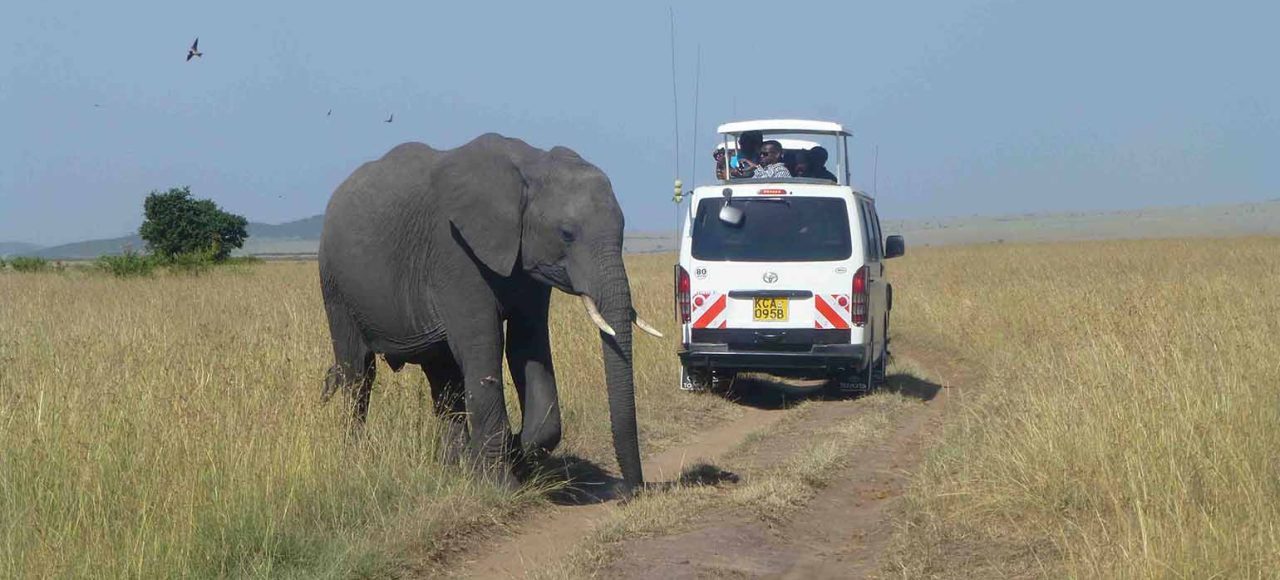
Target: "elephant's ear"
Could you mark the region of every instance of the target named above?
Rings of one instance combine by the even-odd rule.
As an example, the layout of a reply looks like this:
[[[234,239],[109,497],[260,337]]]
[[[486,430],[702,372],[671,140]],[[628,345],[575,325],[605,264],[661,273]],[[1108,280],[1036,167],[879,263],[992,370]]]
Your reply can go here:
[[[520,247],[527,183],[518,167],[506,155],[489,153],[458,155],[442,164],[433,181],[433,188],[441,195],[446,217],[475,256],[487,267],[500,275],[507,276],[512,273]]]

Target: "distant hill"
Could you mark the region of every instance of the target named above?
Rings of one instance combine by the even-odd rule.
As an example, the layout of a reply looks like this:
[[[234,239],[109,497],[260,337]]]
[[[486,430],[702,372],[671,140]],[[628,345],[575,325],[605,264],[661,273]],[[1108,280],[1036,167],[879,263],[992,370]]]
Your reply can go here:
[[[117,255],[122,253],[127,249],[142,251],[145,247],[145,243],[137,234],[116,238],[84,241],[43,248],[29,253],[29,255],[50,259],[91,259],[103,255]]]
[[[990,243],[1055,242],[1114,239],[1139,239],[1181,237],[1230,237],[1256,235],[1280,236],[1280,200],[1262,202],[1212,205],[1156,207],[1125,211],[1038,213],[997,216],[973,216],[911,220],[898,220],[889,215],[880,215],[884,234],[903,234],[909,247],[916,246]]]
[[[280,224],[249,223],[246,228],[250,236],[241,252],[245,254],[298,253],[315,253],[323,222],[323,214]],[[145,248],[145,242],[135,234],[123,237],[83,241],[43,248],[30,244],[19,244],[27,247],[10,252],[7,245],[0,247],[0,254],[29,255],[52,259],[92,259],[102,255],[118,255],[129,249],[140,251]]]
[[[316,254],[323,223],[323,214],[280,224],[249,223],[247,229],[249,236],[243,248],[235,253],[239,255],[282,255],[303,256]],[[137,235],[114,238],[84,241],[43,248],[28,244],[13,254],[31,255],[52,259],[76,260],[81,259],[92,259],[102,255],[119,255],[129,248],[140,251],[145,248],[145,242]],[[674,239],[669,233],[627,232],[624,250],[630,253],[645,253],[674,251]]]
[[[7,257],[13,255],[25,255],[40,249],[40,246],[33,244],[22,242],[0,242],[0,257]]]
[[[1099,239],[1172,237],[1228,237],[1244,235],[1280,235],[1280,200],[1263,202],[1217,205],[1148,208],[1139,211],[1040,213],[998,216],[974,216],[912,220],[900,220],[891,215],[881,215],[884,234],[903,234],[909,246],[1010,242],[1065,241]],[[323,223],[323,214],[280,224],[248,223],[250,238],[237,254],[306,256],[316,254]],[[146,245],[137,235],[86,241],[43,248],[32,244],[9,242],[0,243],[0,255],[32,255],[53,259],[91,259],[104,254],[118,254],[130,247],[141,251]],[[675,238],[669,230],[658,232],[627,231],[623,249],[629,253],[675,252]]]
[[[322,213],[311,217],[275,225],[250,222],[247,228],[250,238],[319,239],[322,229],[324,217]]]

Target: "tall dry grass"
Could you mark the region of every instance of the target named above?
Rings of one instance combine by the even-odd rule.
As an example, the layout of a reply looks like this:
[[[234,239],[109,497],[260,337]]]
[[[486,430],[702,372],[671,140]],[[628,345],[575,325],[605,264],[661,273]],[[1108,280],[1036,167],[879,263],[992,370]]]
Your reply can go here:
[[[318,395],[331,355],[314,262],[219,269],[205,275],[118,279],[77,269],[55,274],[0,273],[0,577],[163,577],[186,576],[336,577],[396,574],[410,567],[430,570],[443,543],[476,526],[489,526],[541,498],[535,494],[505,495],[435,461],[435,422],[424,402],[425,379],[415,366],[393,374],[381,362],[366,437],[356,445],[348,441],[342,404],[318,405]],[[551,323],[566,429],[563,450],[613,467],[598,337],[576,303],[557,293]],[[681,439],[700,424],[735,413],[731,405],[712,397],[675,398],[674,339],[659,341],[636,337],[636,374],[642,434],[646,452]],[[629,262],[637,308],[672,338],[669,257],[637,257]]]
[[[985,371],[980,385],[953,394],[953,423],[913,486],[903,518],[893,565],[902,576],[996,577],[1021,574],[1084,577],[1266,577],[1280,570],[1280,331],[1280,239],[1141,241],[916,249],[895,267],[895,329],[900,340],[936,341],[961,352]]]

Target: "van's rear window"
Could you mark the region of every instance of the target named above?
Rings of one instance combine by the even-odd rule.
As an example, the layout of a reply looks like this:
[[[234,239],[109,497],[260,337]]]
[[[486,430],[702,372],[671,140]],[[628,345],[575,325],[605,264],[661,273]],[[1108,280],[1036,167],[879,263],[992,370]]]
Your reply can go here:
[[[788,197],[771,197],[733,198],[731,205],[743,211],[743,220],[736,226],[719,219],[719,214],[725,199],[707,198],[699,202],[693,226],[691,251],[695,259],[713,261],[835,261],[849,258],[852,252],[847,205],[842,198]]]

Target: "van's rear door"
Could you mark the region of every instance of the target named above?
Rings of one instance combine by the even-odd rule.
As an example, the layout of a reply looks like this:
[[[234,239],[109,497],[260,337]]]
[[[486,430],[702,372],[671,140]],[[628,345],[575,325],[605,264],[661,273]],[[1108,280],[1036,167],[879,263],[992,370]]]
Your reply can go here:
[[[731,337],[722,341],[835,342],[831,337],[843,337],[840,342],[848,342],[851,324],[850,297],[856,239],[852,239],[850,227],[859,214],[848,203],[849,195],[786,195],[734,196],[729,203],[743,212],[741,221],[735,225],[718,217],[726,201],[721,198],[703,198],[695,210],[691,244],[691,328],[695,338]],[[750,332],[717,332],[738,330]]]

